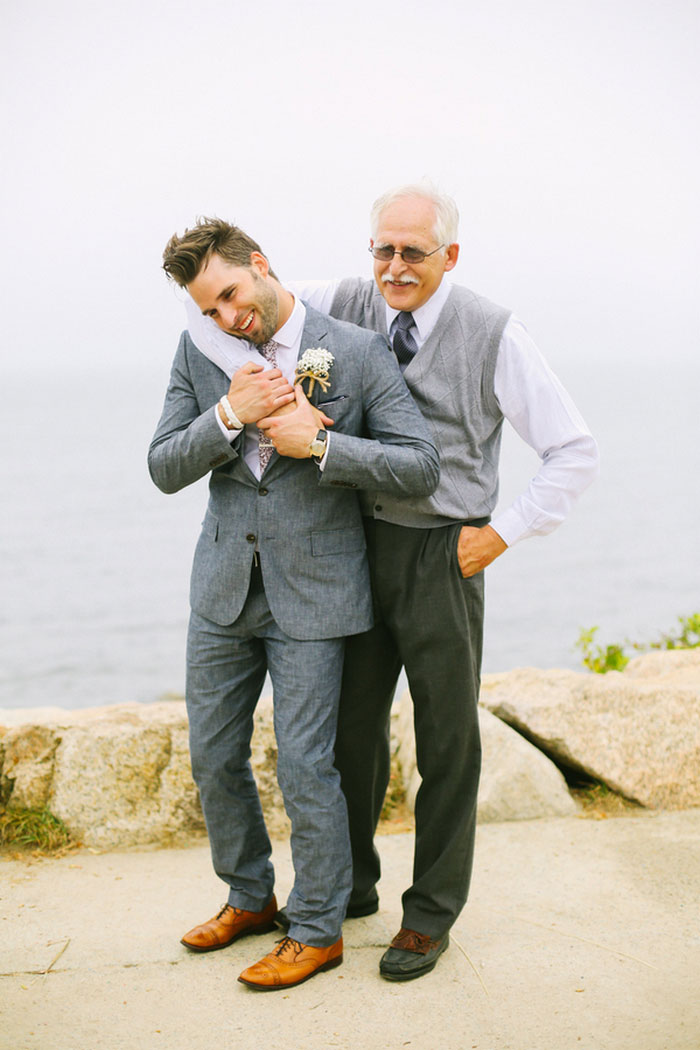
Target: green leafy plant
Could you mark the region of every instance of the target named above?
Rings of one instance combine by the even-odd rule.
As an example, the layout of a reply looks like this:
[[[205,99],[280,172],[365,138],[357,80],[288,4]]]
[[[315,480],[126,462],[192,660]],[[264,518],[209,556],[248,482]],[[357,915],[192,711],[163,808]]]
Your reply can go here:
[[[612,670],[622,671],[629,661],[629,657],[625,655],[623,646],[618,644],[611,644],[604,647],[594,644],[594,638],[600,627],[596,626],[588,629],[581,629],[579,637],[574,645],[582,651],[582,663],[593,672],[602,674]]]
[[[626,648],[635,652],[646,652],[656,650],[687,649],[700,647],[700,613],[695,613],[688,616],[677,617],[680,628],[673,632],[662,634],[658,640],[646,643],[626,641],[620,644],[599,645],[595,643],[595,637],[600,627],[596,626],[586,629],[582,629],[574,646],[582,651],[582,663],[593,672],[603,674],[613,670],[622,672],[631,657],[625,652]]]
[[[9,809],[0,813],[0,845],[14,845],[46,852],[55,852],[71,845],[71,836],[64,823],[45,807],[34,809]]]
[[[634,649],[664,650],[696,648],[700,646],[700,613],[696,613],[686,617],[680,615],[677,619],[681,629],[675,633],[662,634],[661,639],[646,646],[635,644]]]

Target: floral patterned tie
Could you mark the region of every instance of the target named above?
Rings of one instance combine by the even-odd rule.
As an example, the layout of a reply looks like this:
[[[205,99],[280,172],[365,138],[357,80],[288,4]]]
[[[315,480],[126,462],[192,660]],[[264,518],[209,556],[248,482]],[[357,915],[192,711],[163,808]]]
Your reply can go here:
[[[261,474],[264,472],[274,451],[274,448],[267,437],[264,432],[258,429],[258,446]],[[262,357],[270,363],[273,368],[277,367],[277,353],[278,345],[275,340],[270,340],[256,348]]]

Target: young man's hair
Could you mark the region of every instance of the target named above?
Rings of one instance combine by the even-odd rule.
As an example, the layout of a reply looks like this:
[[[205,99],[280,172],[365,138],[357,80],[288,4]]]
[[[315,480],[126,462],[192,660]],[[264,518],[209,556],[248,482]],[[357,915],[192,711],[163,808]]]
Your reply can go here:
[[[195,279],[215,253],[227,262],[235,266],[250,267],[251,253],[256,252],[264,255],[258,243],[239,228],[220,219],[200,217],[192,229],[186,229],[182,237],[175,234],[169,240],[163,253],[163,267],[168,277],[184,288]],[[276,277],[271,269],[269,275]]]

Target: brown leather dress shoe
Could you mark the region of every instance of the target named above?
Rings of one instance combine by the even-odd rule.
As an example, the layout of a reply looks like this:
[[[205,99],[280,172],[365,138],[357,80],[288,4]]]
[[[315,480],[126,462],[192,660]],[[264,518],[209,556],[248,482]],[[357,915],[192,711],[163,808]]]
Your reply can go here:
[[[193,951],[204,952],[217,950],[225,947],[240,937],[249,934],[255,934],[267,932],[275,928],[274,918],[277,911],[277,903],[274,894],[267,906],[260,912],[252,912],[236,908],[228,904],[222,907],[218,914],[207,922],[190,930],[181,940],[182,945]]]
[[[257,990],[272,990],[290,987],[304,982],[319,972],[341,965],[343,958],[343,944],[342,937],[332,945],[325,947],[315,947],[304,944],[285,936],[277,943],[277,947],[260,961],[243,971],[237,980]]]

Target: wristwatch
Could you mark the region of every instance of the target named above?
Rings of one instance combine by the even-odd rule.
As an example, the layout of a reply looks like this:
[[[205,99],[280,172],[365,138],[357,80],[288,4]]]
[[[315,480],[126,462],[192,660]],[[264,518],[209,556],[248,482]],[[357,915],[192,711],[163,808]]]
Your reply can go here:
[[[315,437],[309,445],[311,456],[318,461],[322,458],[326,450],[326,444],[328,435],[326,429],[320,429]]]

